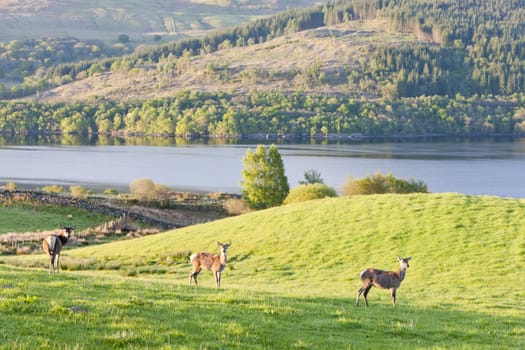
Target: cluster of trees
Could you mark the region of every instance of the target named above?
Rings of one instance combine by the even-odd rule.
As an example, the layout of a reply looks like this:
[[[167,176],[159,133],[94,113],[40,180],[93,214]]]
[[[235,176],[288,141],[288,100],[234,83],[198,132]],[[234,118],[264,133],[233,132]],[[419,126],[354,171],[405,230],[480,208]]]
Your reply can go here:
[[[244,167],[242,171],[241,192],[243,200],[253,209],[263,209],[281,205],[329,197],[336,197],[337,193],[334,189],[324,184],[319,172],[313,169],[304,172],[305,180],[290,190],[283,163],[279,152],[275,144],[268,147],[259,144],[253,152],[248,149],[243,160]],[[428,193],[428,188],[424,182],[415,180],[405,180],[397,178],[391,174],[384,175],[380,173],[375,174],[361,179],[354,179],[350,176],[343,186],[342,195],[363,195],[393,193],[405,194],[410,193]]]
[[[270,134],[275,136],[310,137],[356,134],[372,136],[397,135],[434,135],[438,134],[463,135],[525,134],[525,95],[517,95],[505,100],[474,97],[466,98],[460,95],[451,98],[444,96],[427,96],[406,100],[379,99],[375,100],[360,100],[346,97],[308,94],[252,91],[242,96],[220,93],[202,93],[185,91],[169,98],[155,100],[128,102],[117,102],[105,100],[91,101],[87,103],[58,104],[0,101],[0,132],[5,134],[26,133],[52,133],[154,135],[194,137],[240,137],[261,134]]]
[[[22,40],[13,40],[6,43],[0,42],[0,81],[9,82],[9,84],[0,84],[0,98],[14,98],[35,93],[35,91],[43,90],[50,86],[66,83],[80,76],[79,72],[86,71],[96,62],[105,58],[124,55],[129,52],[129,47],[122,44],[110,46],[99,40],[82,40],[69,37],[67,38],[45,38]],[[18,83],[11,87],[12,83]]]

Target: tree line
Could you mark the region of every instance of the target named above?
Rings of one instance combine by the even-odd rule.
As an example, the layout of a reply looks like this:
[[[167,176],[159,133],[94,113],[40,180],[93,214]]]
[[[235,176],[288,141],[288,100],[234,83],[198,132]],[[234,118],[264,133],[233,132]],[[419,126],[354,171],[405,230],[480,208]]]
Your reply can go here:
[[[4,134],[29,133],[114,134],[141,135],[172,135],[188,137],[241,137],[259,134],[269,134],[277,136],[310,137],[357,134],[369,136],[447,135],[464,135],[525,134],[525,95],[514,95],[506,99],[497,98],[465,97],[459,94],[453,97],[441,96],[424,96],[408,99],[386,99],[368,100],[337,96],[298,93],[290,94],[272,91],[266,92],[253,90],[241,96],[226,93],[180,92],[173,97],[143,101],[119,102],[101,99],[83,103],[48,103],[0,101],[0,132]]]

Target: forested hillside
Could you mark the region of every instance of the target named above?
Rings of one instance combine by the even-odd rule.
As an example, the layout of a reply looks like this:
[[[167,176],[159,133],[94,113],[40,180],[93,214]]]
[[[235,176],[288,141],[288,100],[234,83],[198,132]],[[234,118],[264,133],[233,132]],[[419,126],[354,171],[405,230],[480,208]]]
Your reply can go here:
[[[258,133],[307,137],[356,134],[375,136],[392,135],[414,135],[523,134],[525,130],[525,45],[524,34],[525,2],[521,0],[458,1],[454,0],[340,0],[308,8],[292,10],[227,29],[211,32],[199,38],[194,37],[136,49],[133,53],[117,56],[115,52],[96,56],[92,51],[81,60],[63,63],[58,56],[51,60],[57,64],[35,64],[22,84],[10,87],[0,84],[1,108],[0,130],[10,133],[21,132],[123,133],[197,136],[241,136]]]

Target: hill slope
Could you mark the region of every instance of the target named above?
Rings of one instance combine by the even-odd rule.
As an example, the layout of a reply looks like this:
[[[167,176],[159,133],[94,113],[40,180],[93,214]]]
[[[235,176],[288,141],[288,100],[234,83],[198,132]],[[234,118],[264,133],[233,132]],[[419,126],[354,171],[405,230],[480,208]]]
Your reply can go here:
[[[371,20],[369,21],[354,21],[339,25],[300,32],[276,38],[265,43],[237,48],[224,49],[216,52],[173,60],[163,61],[156,65],[143,65],[126,72],[112,71],[99,74],[58,87],[40,94],[39,101],[56,102],[85,101],[92,97],[99,96],[114,100],[145,100],[173,96],[178,92],[186,90],[208,92],[240,92],[252,90],[283,91],[295,92],[298,88],[303,92],[341,94],[357,97],[365,96],[371,97],[370,92],[363,92],[358,82],[352,82],[345,78],[349,71],[361,71],[370,57],[370,45],[377,42],[387,46],[397,46],[415,41],[412,33],[396,33],[389,30],[386,20]],[[326,82],[312,82],[312,70],[318,76],[322,73],[326,78]],[[170,65],[176,69],[169,69]]]
[[[150,347],[211,348],[252,349],[283,348],[379,348],[516,349],[524,346],[523,270],[525,255],[525,202],[521,200],[447,194],[387,195],[336,198],[285,206],[124,242],[69,250],[64,253],[63,265],[70,269],[98,269],[90,272],[63,271],[60,275],[48,275],[44,256],[4,257],[3,263],[38,266],[38,270],[0,266],[1,310],[4,317],[0,321],[2,343],[18,348],[26,346],[95,348]],[[395,255],[412,256],[410,267],[398,293],[398,304],[392,309],[388,292],[373,288],[369,296],[370,307],[353,307],[355,294],[359,286],[359,272],[367,266],[389,269],[396,268]],[[207,271],[201,274],[198,287],[188,287],[189,253],[201,250],[217,251],[216,240],[233,242],[220,290],[215,290],[213,278]],[[55,325],[58,336],[52,339],[47,338],[47,322]],[[109,271],[115,269],[133,278],[120,277]]]
[[[286,292],[301,295],[328,295],[352,297],[359,286],[359,272],[367,266],[394,270],[397,266],[396,256],[412,256],[411,266],[399,297],[402,303],[422,303],[432,305],[478,299],[476,307],[483,310],[498,308],[506,308],[516,304],[521,294],[519,285],[525,257],[525,204],[523,200],[467,196],[455,194],[388,195],[345,197],[289,205],[172,231],[139,239],[71,250],[64,254],[63,263],[70,268],[126,269],[134,268],[145,273],[161,271],[174,274],[175,281],[186,285],[190,267],[187,259],[191,251],[218,251],[216,241],[231,242],[232,246],[229,250],[230,261],[224,277],[224,287],[281,292],[288,288],[293,289]],[[22,261],[44,266],[43,257],[21,257]],[[381,299],[388,304],[389,294],[374,291],[372,299]],[[213,286],[211,275],[202,274],[201,281],[204,286]]]

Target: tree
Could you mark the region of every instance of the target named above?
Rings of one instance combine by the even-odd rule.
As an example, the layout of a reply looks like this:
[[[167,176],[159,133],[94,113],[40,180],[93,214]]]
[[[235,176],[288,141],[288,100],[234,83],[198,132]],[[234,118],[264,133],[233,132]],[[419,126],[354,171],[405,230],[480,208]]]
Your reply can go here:
[[[124,44],[128,43],[130,39],[130,37],[126,34],[120,34],[117,39],[118,42]]]
[[[318,183],[320,184],[324,184],[324,181],[321,176],[320,172],[314,169],[311,169],[304,172],[304,176],[305,180],[299,181],[299,183],[304,185],[309,184],[314,184]]]
[[[258,209],[263,209],[275,206],[281,205],[289,192],[288,178],[285,175],[284,164],[276,146],[272,145],[268,148],[262,145],[258,145],[253,153],[249,148],[243,160],[244,168],[241,173],[243,179],[240,184],[243,188],[241,192],[243,197],[248,203],[251,208]]]

